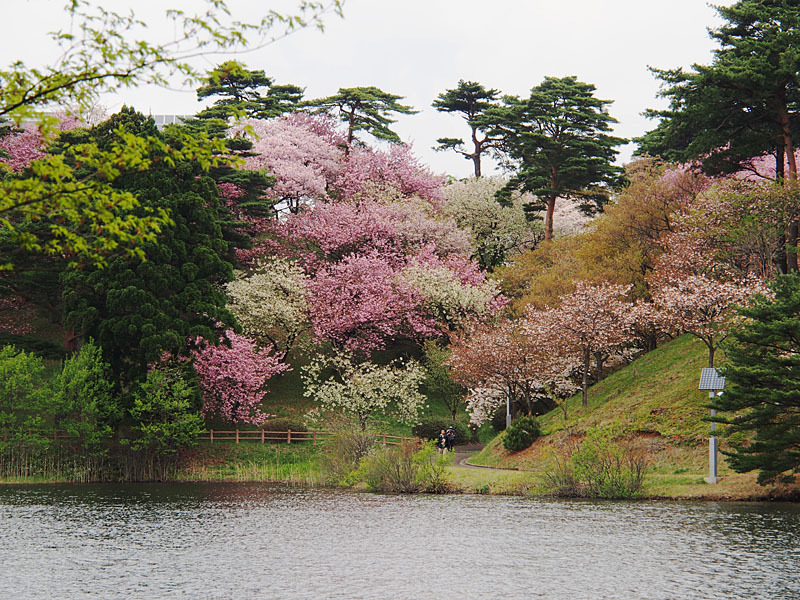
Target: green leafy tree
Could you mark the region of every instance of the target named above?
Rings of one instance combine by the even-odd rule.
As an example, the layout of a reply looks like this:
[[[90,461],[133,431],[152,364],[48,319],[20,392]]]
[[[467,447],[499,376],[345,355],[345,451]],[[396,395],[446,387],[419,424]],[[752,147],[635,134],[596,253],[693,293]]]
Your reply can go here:
[[[187,341],[191,338],[217,339],[217,324],[233,324],[233,316],[225,307],[225,296],[221,286],[233,277],[232,266],[228,260],[230,249],[224,239],[220,221],[221,209],[215,181],[203,176],[202,168],[193,162],[185,161],[164,170],[150,170],[130,174],[118,183],[138,197],[143,209],[156,205],[171,212],[171,225],[164,227],[157,239],[142,245],[143,259],[119,257],[111,260],[105,268],[74,269],[63,273],[65,324],[74,328],[84,336],[94,338],[122,383],[130,382],[144,375],[149,364],[158,361],[165,352],[177,355],[187,355]],[[107,126],[96,132],[101,138]],[[120,115],[126,121],[130,115]]]
[[[43,417],[48,410],[49,390],[42,384],[44,369],[43,360],[31,353],[27,353],[12,346],[0,347],[0,450],[18,449],[22,446],[45,447],[50,443],[46,436],[51,432]]]
[[[180,448],[196,445],[198,434],[202,431],[203,423],[196,407],[198,392],[183,379],[179,371],[168,369],[157,368],[149,371],[146,380],[134,388],[129,415],[135,437],[129,441],[132,449],[162,456],[173,454]]]
[[[488,135],[477,119],[489,108],[498,104],[499,91],[494,89],[487,89],[479,83],[470,81],[459,80],[457,88],[444,90],[431,105],[439,111],[459,114],[468,122],[471,132],[472,151],[465,150],[463,138],[441,138],[437,140],[439,145],[435,149],[440,151],[447,150],[452,150],[473,162],[474,174],[476,178],[481,176],[481,157],[498,147],[502,141],[501,137]]]
[[[761,297],[751,306],[740,311],[750,321],[732,336],[732,344],[725,350],[729,363],[724,369],[726,384],[724,394],[715,398],[710,405],[720,412],[714,420],[727,424],[727,434],[731,440],[731,451],[724,451],[729,457],[731,467],[738,472],[759,471],[758,480],[761,484],[777,479],[792,480],[794,474],[800,472],[800,361],[800,277],[793,274],[780,276],[771,287],[775,298]]]
[[[71,29],[51,33],[52,40],[59,46],[59,60],[45,67],[31,67],[18,60],[0,72],[0,121],[35,119],[51,134],[54,120],[45,113],[55,106],[69,107],[76,112],[89,111],[103,93],[143,84],[166,85],[175,74],[194,82],[202,76],[189,63],[196,56],[263,46],[306,26],[321,27],[326,13],[341,12],[341,0],[322,2],[302,0],[295,15],[270,11],[255,24],[235,19],[224,0],[207,0],[198,15],[180,10],[166,10],[167,17],[174,23],[174,35],[164,42],[143,36],[137,38],[135,32],[149,31],[133,12],[123,15],[93,4],[88,0],[72,0],[65,6]],[[160,211],[134,213],[139,200],[114,184],[121,173],[144,168],[156,142],[129,135],[105,152],[90,144],[68,149],[69,161],[60,156],[50,156],[34,161],[25,172],[0,178],[0,232],[28,251],[71,256],[102,265],[110,254],[140,255],[139,246],[154,239],[169,218]],[[186,136],[179,150],[165,146],[164,160],[175,162],[193,157],[209,167],[215,150],[205,139]],[[47,236],[26,227],[31,223],[47,224]],[[0,266],[10,268],[11,262],[2,260]]]
[[[87,344],[83,345],[78,353],[67,359],[54,382],[53,399],[55,414],[55,428],[77,439],[77,445],[84,451],[95,454],[107,452],[109,443],[113,437],[116,426],[123,416],[120,402],[115,392],[109,366],[103,359],[101,350],[91,339]]]
[[[418,112],[411,107],[397,102],[404,97],[385,92],[374,86],[367,87],[340,88],[336,95],[309,101],[305,104],[310,107],[316,107],[326,112],[334,113],[347,127],[347,145],[351,146],[358,131],[364,131],[379,139],[395,143],[400,143],[400,137],[388,126],[397,121],[389,115],[400,114],[414,114]]]
[[[553,233],[553,215],[557,199],[562,198],[578,202],[581,209],[589,215],[602,209],[614,187],[621,183],[621,169],[612,163],[618,153],[614,148],[626,141],[608,134],[616,120],[607,113],[606,106],[612,102],[594,97],[595,86],[578,81],[575,76],[561,78],[547,77],[542,83],[532,89],[528,99],[506,96],[502,107],[489,109],[479,120],[494,135],[502,136],[504,149],[514,173],[501,194],[501,202],[508,198],[513,190],[529,192],[540,198],[541,202],[528,204],[527,210],[545,210],[545,240],[551,240]]]

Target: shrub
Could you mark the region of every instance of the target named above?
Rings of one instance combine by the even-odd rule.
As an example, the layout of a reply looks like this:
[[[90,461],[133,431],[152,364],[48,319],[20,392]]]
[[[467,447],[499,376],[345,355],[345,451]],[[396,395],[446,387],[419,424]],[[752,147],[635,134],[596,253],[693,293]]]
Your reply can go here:
[[[435,440],[442,429],[446,429],[449,427],[453,427],[455,434],[455,444],[460,445],[473,441],[474,433],[468,426],[458,421],[451,421],[444,419],[437,419],[425,419],[412,427],[412,434],[422,439]]]
[[[445,477],[446,467],[451,462],[448,457],[439,456],[432,441],[420,448],[415,442],[406,441],[397,446],[377,448],[363,460],[358,473],[371,491],[394,493],[413,493],[423,491],[433,493],[441,493],[449,490]]]
[[[361,461],[377,443],[374,434],[357,429],[344,429],[339,432],[336,437],[326,443],[326,452],[322,461],[323,470],[329,483],[338,484],[348,484],[358,479],[353,474],[358,468]]]
[[[491,419],[491,425],[495,432],[500,433],[506,429],[506,408],[505,403],[503,405],[497,408],[493,415]]]
[[[510,427],[507,429],[503,438],[503,444],[504,448],[512,452],[517,452],[528,448],[541,434],[539,423],[535,417],[531,416],[522,416],[513,421]]]
[[[197,437],[203,427],[203,422],[195,407],[198,391],[190,387],[177,370],[165,369],[152,369],[144,382],[136,386],[132,394],[132,404],[129,410],[136,436],[130,442],[132,449],[147,451],[156,455],[173,455],[179,448],[197,445]]]
[[[50,445],[47,436],[50,432],[43,418],[49,411],[51,399],[50,391],[42,383],[44,366],[41,358],[11,346],[0,347],[0,449],[36,446],[42,448]]]
[[[553,494],[559,496],[616,499],[627,499],[636,497],[641,494],[647,466],[646,456],[642,448],[628,443],[612,443],[608,435],[592,428],[580,445],[572,451],[571,456],[566,460],[557,457],[555,467],[546,472],[543,478],[544,486]]]

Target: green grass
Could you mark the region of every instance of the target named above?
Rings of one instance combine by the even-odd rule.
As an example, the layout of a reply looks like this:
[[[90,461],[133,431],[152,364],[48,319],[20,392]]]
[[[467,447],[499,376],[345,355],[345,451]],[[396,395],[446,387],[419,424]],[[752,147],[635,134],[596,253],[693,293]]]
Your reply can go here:
[[[236,443],[210,443],[206,442],[184,452],[181,458],[181,466],[175,478],[180,481],[257,481],[286,482],[315,485],[321,481],[318,463],[323,446],[319,444],[315,446],[308,443],[284,444],[263,444],[256,442]]]

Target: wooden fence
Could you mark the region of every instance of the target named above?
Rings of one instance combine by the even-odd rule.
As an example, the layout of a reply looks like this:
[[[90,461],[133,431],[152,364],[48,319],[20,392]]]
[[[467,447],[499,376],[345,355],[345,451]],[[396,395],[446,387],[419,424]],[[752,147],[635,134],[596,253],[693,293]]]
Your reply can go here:
[[[211,429],[198,435],[198,441],[206,441],[210,443],[222,441],[232,441],[236,443],[253,441],[262,443],[271,442],[279,442],[294,443],[311,441],[314,446],[319,441],[334,438],[338,433],[327,431],[297,431],[287,430],[283,431],[255,430],[215,430]],[[374,434],[376,440],[384,445],[399,445],[405,441],[419,441],[416,437],[400,436],[383,433]],[[54,432],[54,434],[42,437],[58,440],[78,439],[78,436],[71,436],[61,432]]]
[[[311,441],[314,446],[319,441],[335,437],[338,433],[327,431],[270,431],[262,429],[258,430],[211,430],[202,433],[197,437],[201,441],[207,441],[211,443],[218,441],[235,441],[235,443],[254,441],[262,443],[271,442],[282,442],[291,443]],[[418,438],[380,433],[375,435],[376,440],[384,445],[399,445],[403,442],[415,440]]]

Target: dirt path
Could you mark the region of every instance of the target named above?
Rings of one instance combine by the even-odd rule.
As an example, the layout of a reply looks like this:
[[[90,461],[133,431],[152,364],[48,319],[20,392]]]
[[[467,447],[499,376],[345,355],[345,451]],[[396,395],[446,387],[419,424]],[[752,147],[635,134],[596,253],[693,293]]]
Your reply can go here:
[[[482,445],[455,446],[453,466],[463,468],[497,470],[510,470],[480,465],[467,464],[467,462],[470,457],[482,449]]]

